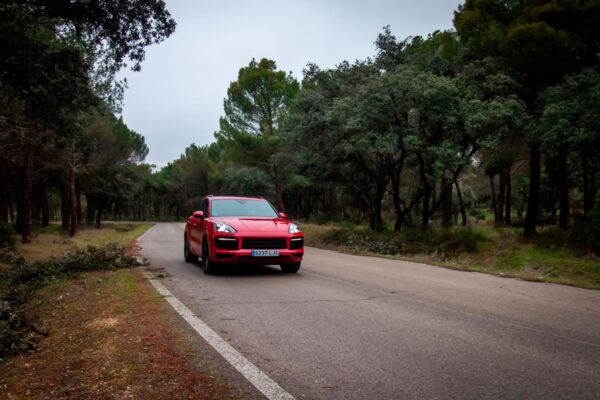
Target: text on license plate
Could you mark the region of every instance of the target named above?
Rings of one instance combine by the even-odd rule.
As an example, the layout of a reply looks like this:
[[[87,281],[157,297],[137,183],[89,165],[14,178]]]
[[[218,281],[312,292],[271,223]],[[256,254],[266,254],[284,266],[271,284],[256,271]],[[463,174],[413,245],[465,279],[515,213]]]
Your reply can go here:
[[[251,255],[254,257],[278,257],[279,255],[279,250],[252,250]]]

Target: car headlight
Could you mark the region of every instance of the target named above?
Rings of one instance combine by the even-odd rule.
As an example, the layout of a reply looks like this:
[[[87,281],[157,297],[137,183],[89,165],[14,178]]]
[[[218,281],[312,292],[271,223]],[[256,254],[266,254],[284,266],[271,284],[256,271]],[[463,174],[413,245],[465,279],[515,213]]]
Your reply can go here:
[[[291,223],[293,224],[289,224],[288,230],[290,234],[300,233],[301,231],[300,227],[298,225]]]
[[[214,227],[214,228],[216,232],[227,233],[235,233],[236,231],[235,229],[228,225],[224,223],[220,222],[215,222]]]

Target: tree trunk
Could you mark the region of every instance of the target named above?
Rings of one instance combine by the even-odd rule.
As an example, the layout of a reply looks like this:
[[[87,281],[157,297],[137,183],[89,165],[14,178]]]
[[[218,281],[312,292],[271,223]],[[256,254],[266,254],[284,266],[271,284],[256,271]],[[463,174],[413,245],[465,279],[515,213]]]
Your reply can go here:
[[[569,216],[570,212],[569,207],[569,187],[568,182],[569,176],[567,164],[567,155],[562,151],[559,160],[559,206],[560,210],[559,221],[559,227],[562,229],[566,229],[568,225],[569,221]]]
[[[370,227],[374,230],[382,230],[383,224],[381,213],[381,205],[383,197],[385,193],[385,183],[380,180],[381,179],[376,179],[375,183],[374,192],[373,203],[371,206]]]
[[[0,193],[0,222],[8,222],[8,213],[9,191],[7,181],[8,179],[3,173],[2,180],[0,183],[2,186],[2,190]]]
[[[444,177],[441,181],[440,195],[443,196],[442,203],[442,226],[446,228],[450,227],[452,224],[452,185],[448,183],[448,179]]]
[[[94,223],[95,209],[93,201],[91,197],[88,193],[85,194],[86,198],[86,224],[91,227]]]
[[[421,226],[423,231],[426,231],[428,229],[430,216],[429,212],[430,208],[430,202],[432,194],[432,188],[430,184],[426,183],[423,188],[422,212],[422,219]]]
[[[524,237],[529,238],[536,234],[537,221],[539,214],[540,188],[541,160],[541,155],[538,143],[531,144],[530,153],[530,177],[528,199],[526,215],[524,227]]]
[[[70,218],[69,235],[71,237],[75,236],[76,231],[78,223],[77,204],[76,179],[75,168],[73,164],[69,168],[69,192],[70,196],[69,207]]]
[[[496,221],[496,225],[502,225],[504,222],[504,212],[506,192],[506,188],[505,175],[503,171],[499,175],[499,190],[497,204],[498,213],[498,217]]]
[[[455,185],[457,192],[457,196],[459,201],[460,211],[462,219],[461,223],[462,227],[467,225],[467,216],[465,206],[463,200],[462,194],[460,189],[459,180],[455,181]]]
[[[590,184],[589,173],[589,165],[587,155],[585,150],[582,155],[581,161],[582,167],[582,178],[584,206],[584,216],[587,221],[589,214],[593,207],[593,194],[591,190]]]
[[[101,205],[97,208],[96,213],[96,219],[95,224],[97,229],[100,229],[101,225],[101,220],[102,214],[104,207],[104,205]]]
[[[19,187],[19,192],[16,199],[16,210],[15,227],[15,231],[20,234],[22,234],[23,230],[23,189]]]
[[[22,239],[22,243],[30,243],[32,235],[32,200],[33,184],[34,164],[35,148],[31,144],[26,151],[23,185],[23,198],[21,222],[22,222],[22,230],[21,235]]]
[[[60,185],[61,205],[61,212],[62,216],[61,223],[61,229],[66,231],[69,227],[70,215],[69,213],[70,209],[69,204],[69,193],[67,185],[65,185],[63,181]]]
[[[511,224],[511,215],[512,199],[512,195],[511,170],[509,169],[506,173],[505,179],[506,189],[505,215],[505,223],[507,226]]]
[[[81,199],[81,193],[80,186],[77,182],[77,179],[75,183],[76,195],[76,211],[78,226],[83,220],[82,212]]]
[[[49,209],[48,190],[46,182],[44,182],[41,188],[41,208],[42,214],[41,227],[45,227],[49,225]]]
[[[491,191],[492,211],[493,211],[496,225],[498,222],[498,211],[496,201],[496,194],[494,182],[494,177],[493,175],[489,175]]]
[[[277,166],[278,165],[273,165],[273,170],[275,182],[276,197],[277,207],[279,212],[285,212],[285,207],[283,199],[283,184],[281,175]]]
[[[33,200],[32,219],[33,223],[38,224],[36,225],[41,225],[41,221],[42,199],[42,192],[39,184],[33,189]]]
[[[395,212],[395,216],[394,231],[398,233],[401,229],[404,217],[401,206],[400,199],[400,177],[398,172],[394,170],[391,174],[392,196],[392,200]]]
[[[8,213],[9,221],[11,224],[15,224],[16,223],[14,215],[13,203],[12,196],[10,189],[7,191],[8,209]]]

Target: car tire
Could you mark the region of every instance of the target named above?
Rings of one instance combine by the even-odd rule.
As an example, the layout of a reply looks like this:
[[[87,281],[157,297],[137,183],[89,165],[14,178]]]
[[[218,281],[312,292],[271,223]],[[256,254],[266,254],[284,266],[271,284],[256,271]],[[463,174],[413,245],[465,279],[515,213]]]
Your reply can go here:
[[[294,273],[298,272],[301,266],[301,263],[299,262],[295,263],[291,263],[281,264],[280,267],[283,273]]]
[[[208,275],[215,274],[217,269],[217,265],[212,261],[210,259],[208,246],[206,241],[204,241],[203,244],[203,248],[201,260],[201,269],[202,269],[204,273]]]
[[[197,256],[191,252],[188,240],[186,235],[184,238],[184,258],[186,262],[191,263],[197,263],[198,261],[198,256]]]

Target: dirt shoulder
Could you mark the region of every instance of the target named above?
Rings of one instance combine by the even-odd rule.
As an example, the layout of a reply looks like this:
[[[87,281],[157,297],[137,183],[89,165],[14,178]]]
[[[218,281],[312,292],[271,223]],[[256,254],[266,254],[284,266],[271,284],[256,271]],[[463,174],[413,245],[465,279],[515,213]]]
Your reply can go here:
[[[40,329],[48,332],[48,336],[40,340],[37,349],[11,357],[0,363],[0,391],[4,399],[79,399],[83,398],[138,399],[225,399],[255,397],[254,391],[247,382],[237,382],[230,368],[198,337],[190,334],[180,318],[156,292],[145,277],[141,267],[81,274],[76,278],[56,283],[35,292],[28,304],[30,314],[41,318]]]

